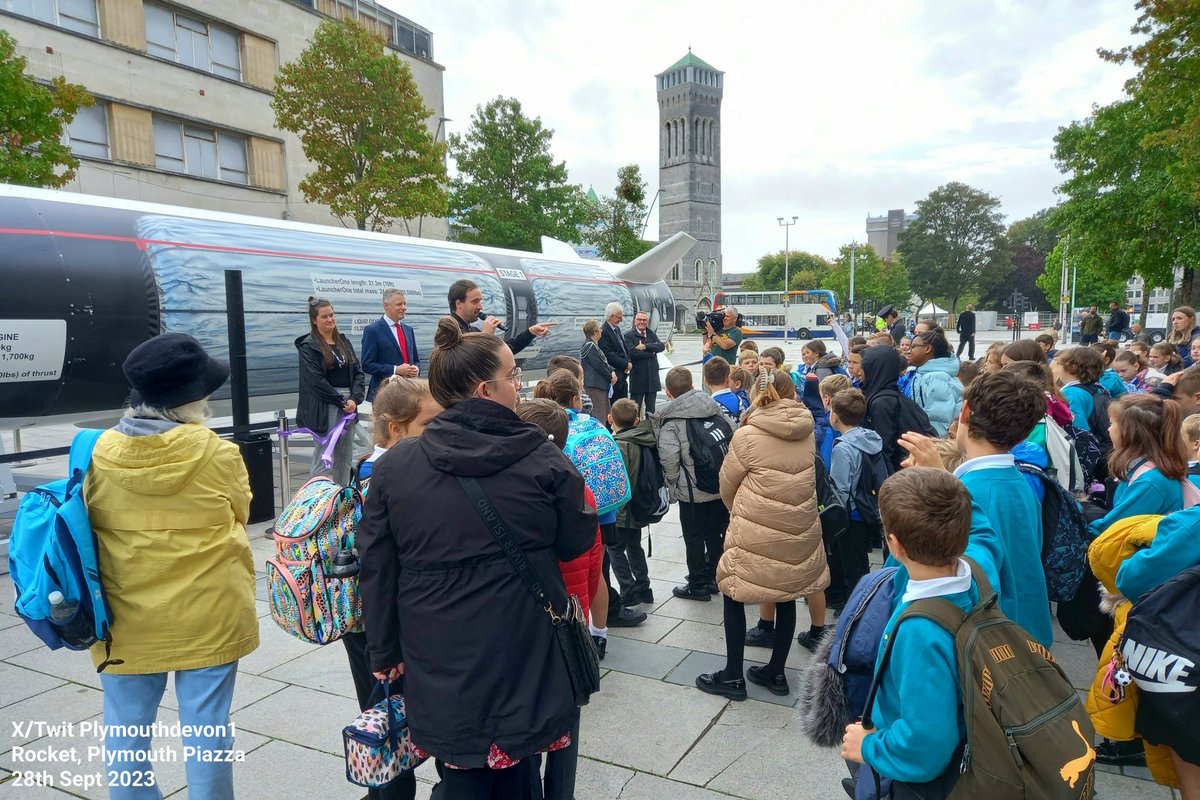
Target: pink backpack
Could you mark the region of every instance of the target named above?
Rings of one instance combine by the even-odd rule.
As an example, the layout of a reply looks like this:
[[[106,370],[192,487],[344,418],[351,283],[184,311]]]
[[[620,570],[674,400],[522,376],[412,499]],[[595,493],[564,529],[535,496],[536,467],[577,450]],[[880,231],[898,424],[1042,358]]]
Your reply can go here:
[[[1183,508],[1186,509],[1200,504],[1200,489],[1188,479],[1186,478],[1180,481],[1183,494]],[[1139,477],[1157,466],[1154,462],[1147,460],[1134,471],[1130,479],[1130,483],[1136,481]]]

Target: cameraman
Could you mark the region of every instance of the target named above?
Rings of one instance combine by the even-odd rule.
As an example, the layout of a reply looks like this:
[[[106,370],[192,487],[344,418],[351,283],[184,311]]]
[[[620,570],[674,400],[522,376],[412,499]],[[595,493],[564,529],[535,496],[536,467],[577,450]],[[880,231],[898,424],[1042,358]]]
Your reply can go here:
[[[736,325],[738,314],[736,308],[728,305],[724,310],[723,328],[719,332],[714,329],[711,319],[705,321],[705,339],[711,343],[711,356],[722,356],[729,363],[736,364],[739,351],[743,336],[742,331]]]

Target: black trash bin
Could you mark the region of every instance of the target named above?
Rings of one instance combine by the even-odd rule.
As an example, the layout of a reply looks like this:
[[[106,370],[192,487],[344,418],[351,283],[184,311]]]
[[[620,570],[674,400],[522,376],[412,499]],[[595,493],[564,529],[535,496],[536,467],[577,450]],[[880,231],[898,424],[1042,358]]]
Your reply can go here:
[[[249,522],[254,523],[272,520],[275,516],[275,496],[272,446],[270,434],[244,434],[233,438],[240,449],[249,475],[249,481],[252,494],[249,516]]]

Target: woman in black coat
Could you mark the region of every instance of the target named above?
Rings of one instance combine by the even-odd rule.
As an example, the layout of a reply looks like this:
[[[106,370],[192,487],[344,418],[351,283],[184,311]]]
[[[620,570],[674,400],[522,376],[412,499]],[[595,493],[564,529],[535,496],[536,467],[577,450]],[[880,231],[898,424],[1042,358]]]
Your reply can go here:
[[[362,561],[360,579],[370,660],[377,677],[404,675],[407,714],[414,744],[425,753],[459,769],[445,769],[434,798],[519,797],[520,770],[499,768],[556,745],[578,724],[579,712],[549,615],[535,601],[455,477],[476,477],[535,569],[554,608],[562,611],[568,599],[557,561],[577,558],[594,543],[597,516],[584,502],[584,481],[555,443],[515,414],[520,378],[512,353],[499,338],[481,333],[462,333],[451,317],[440,320],[428,374],[432,395],[445,409],[418,438],[401,441],[376,461],[357,541]]]
[[[333,308],[329,301],[310,297],[308,304],[311,332],[294,340],[299,356],[299,385],[296,421],[298,426],[307,428],[322,436],[328,434],[344,414],[355,412],[366,396],[368,377],[362,369],[361,362],[349,340],[338,331]],[[336,443],[330,468],[326,469],[320,458],[326,447],[315,441],[311,475],[328,474],[344,485],[349,484],[352,464],[354,427],[352,423],[347,426]]]

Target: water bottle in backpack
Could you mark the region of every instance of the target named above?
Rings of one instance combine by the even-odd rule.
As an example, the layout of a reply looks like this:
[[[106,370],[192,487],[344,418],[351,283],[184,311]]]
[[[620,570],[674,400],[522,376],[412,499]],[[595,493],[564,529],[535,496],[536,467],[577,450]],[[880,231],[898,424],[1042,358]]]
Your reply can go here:
[[[77,601],[67,601],[61,592],[53,591],[47,597],[50,607],[50,619],[68,646],[83,649],[98,641],[94,634],[93,627],[84,614],[79,613],[80,605]]]

